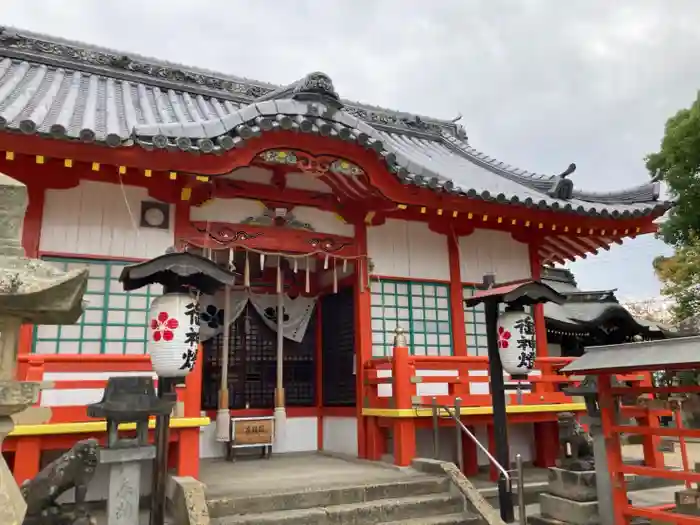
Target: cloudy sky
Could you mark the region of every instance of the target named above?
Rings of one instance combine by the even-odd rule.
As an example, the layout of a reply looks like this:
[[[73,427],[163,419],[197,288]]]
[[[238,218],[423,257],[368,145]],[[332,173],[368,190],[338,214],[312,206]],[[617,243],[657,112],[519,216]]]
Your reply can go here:
[[[0,24],[8,25],[284,85],[318,69],[329,74],[342,97],[445,119],[461,114],[472,145],[502,160],[537,172],[560,173],[572,160],[579,168],[572,177],[577,186],[600,191],[643,183],[648,178],[642,158],[657,149],[667,117],[692,102],[700,85],[700,0],[566,0],[332,0],[178,0],[158,1],[130,0],[4,0]],[[653,257],[670,249],[649,235],[571,266],[584,288],[618,288],[620,297],[641,299],[659,294],[659,285],[650,266]]]

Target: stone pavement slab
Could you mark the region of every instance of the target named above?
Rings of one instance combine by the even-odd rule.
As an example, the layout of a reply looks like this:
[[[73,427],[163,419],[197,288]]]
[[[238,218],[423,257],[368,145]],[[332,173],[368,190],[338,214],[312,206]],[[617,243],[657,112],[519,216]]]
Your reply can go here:
[[[298,491],[306,489],[316,489],[369,484],[422,478],[426,476],[411,469],[400,469],[396,467],[375,462],[357,461],[317,454],[284,454],[267,460],[242,458],[234,462],[227,462],[220,459],[201,462],[200,479],[206,486],[206,496],[211,497],[222,495],[233,494],[240,496]]]

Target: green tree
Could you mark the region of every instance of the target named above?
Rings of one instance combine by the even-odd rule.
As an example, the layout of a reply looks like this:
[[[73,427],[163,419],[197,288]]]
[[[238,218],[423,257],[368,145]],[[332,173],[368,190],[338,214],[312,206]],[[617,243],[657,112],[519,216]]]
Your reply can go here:
[[[653,262],[655,272],[662,283],[662,293],[673,298],[675,303],[672,309],[674,321],[678,323],[700,314],[700,239],[697,234],[691,233],[684,244],[676,246],[674,255],[669,257],[659,256]]]
[[[667,121],[660,150],[647,156],[646,166],[654,180],[663,180],[676,205],[669,213],[660,230],[661,237],[669,244],[676,246],[683,246],[689,243],[693,234],[700,232],[700,93],[690,108],[680,110]]]
[[[676,322],[700,318],[700,93],[690,107],[679,111],[667,121],[660,150],[647,156],[646,165],[653,180],[665,182],[668,192],[676,204],[668,213],[660,228],[659,236],[667,243],[674,247],[674,255],[670,257],[657,257],[652,264],[663,285],[662,293],[675,299],[673,314]],[[698,384],[698,371],[684,371],[674,378],[675,374],[660,373],[656,380],[665,385],[679,379],[682,384]]]

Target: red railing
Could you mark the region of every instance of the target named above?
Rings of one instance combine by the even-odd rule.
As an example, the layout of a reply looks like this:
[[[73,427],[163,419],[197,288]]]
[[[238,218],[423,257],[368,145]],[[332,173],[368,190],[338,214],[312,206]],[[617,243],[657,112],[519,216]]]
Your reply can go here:
[[[460,397],[462,407],[491,406],[491,397],[488,391],[489,385],[488,358],[479,356],[410,356],[407,349],[398,348],[393,357],[373,359],[365,364],[365,376],[364,399],[369,400],[369,408],[410,408],[420,405],[429,405],[434,397],[440,405],[454,405],[455,398]],[[522,385],[523,389],[520,394],[510,388],[508,395],[509,404],[540,405],[573,403],[573,399],[559,390],[562,385],[577,385],[581,378],[562,373],[561,369],[576,358],[556,357],[545,357],[536,359],[534,370]],[[618,377],[625,382],[640,383],[648,376],[641,373]],[[506,374],[503,379],[514,388],[518,382]]]
[[[65,450],[84,437],[97,437],[104,440],[104,434],[91,427],[87,435],[80,424],[100,421],[87,416],[87,404],[100,400],[110,374],[137,373],[141,375],[152,373],[150,357],[146,355],[24,355],[18,356],[17,378],[26,381],[43,382],[43,389],[35,406],[29,408],[14,430],[4,442],[3,451],[13,453],[15,458],[13,472],[18,484],[36,475],[41,461],[41,452],[47,450]],[[197,476],[199,467],[198,450],[200,421],[180,419],[180,424],[171,433],[174,466],[179,475]],[[200,417],[201,393],[201,365],[197,364],[194,372],[187,377],[186,384],[176,387],[177,401],[175,412],[176,417],[195,418]],[[47,425],[39,430],[35,425]]]

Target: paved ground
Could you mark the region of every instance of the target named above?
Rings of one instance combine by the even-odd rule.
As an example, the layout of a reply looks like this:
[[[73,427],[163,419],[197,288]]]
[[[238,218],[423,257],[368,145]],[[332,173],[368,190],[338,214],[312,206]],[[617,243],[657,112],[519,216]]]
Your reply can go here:
[[[377,463],[342,459],[318,454],[286,454],[282,456],[273,456],[270,460],[252,459],[240,459],[232,463],[221,460],[202,461],[200,479],[207,487],[207,495],[227,494],[246,495],[271,493],[338,486],[351,486],[356,484],[389,482],[425,476],[409,469],[401,469]]]
[[[673,453],[664,453],[665,465],[669,467],[682,468],[682,460],[680,450],[680,445],[676,442]],[[691,470],[693,470],[695,463],[700,463],[700,443],[696,442],[688,442],[686,445],[687,447],[689,466]],[[642,445],[625,445],[623,448],[623,453],[625,458],[636,459],[643,459],[643,449]]]

